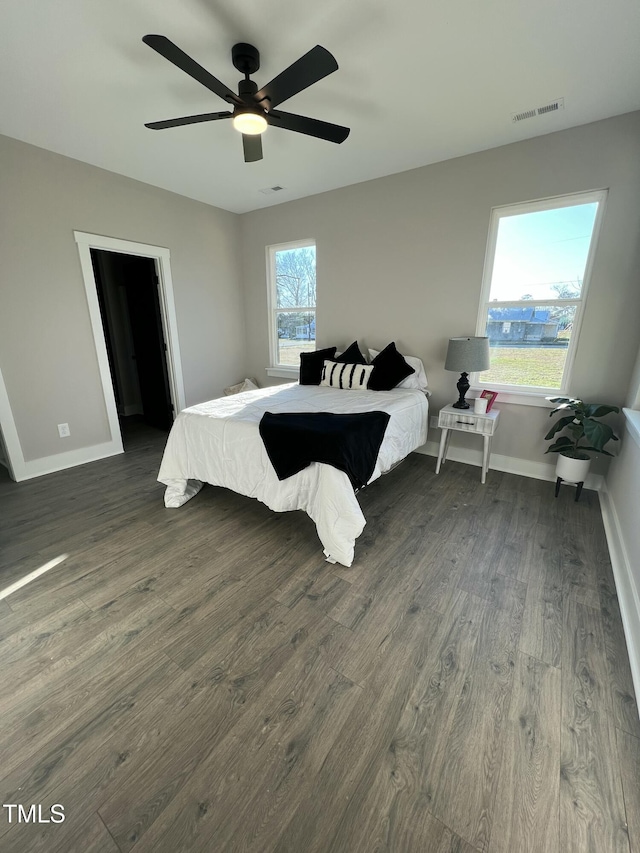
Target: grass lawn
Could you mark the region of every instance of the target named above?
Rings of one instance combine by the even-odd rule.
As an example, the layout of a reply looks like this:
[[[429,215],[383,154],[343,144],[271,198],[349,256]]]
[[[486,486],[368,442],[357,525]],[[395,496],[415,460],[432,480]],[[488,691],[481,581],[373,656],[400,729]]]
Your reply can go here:
[[[567,348],[540,347],[523,348],[491,347],[491,370],[480,374],[480,382],[492,382],[510,384],[539,386],[550,388],[559,388],[567,352]]]
[[[539,347],[523,348],[491,347],[491,370],[480,375],[480,383],[491,382],[520,385],[529,385],[550,388],[559,388],[567,352],[567,348]],[[279,363],[298,367],[300,363],[300,353],[315,350],[315,341],[307,341],[280,339],[278,343],[279,347]]]
[[[299,367],[300,363],[300,352],[315,351],[315,341],[305,341],[281,339],[278,341],[279,357],[279,363],[285,365],[290,365]]]

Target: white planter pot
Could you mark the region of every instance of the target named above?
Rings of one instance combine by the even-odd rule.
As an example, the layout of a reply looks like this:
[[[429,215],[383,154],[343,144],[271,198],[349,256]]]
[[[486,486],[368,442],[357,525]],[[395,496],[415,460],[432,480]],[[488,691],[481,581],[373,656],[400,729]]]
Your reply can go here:
[[[561,478],[564,482],[573,483],[585,482],[588,473],[591,461],[590,459],[577,459],[565,456],[560,453],[558,456],[556,470],[556,477]]]

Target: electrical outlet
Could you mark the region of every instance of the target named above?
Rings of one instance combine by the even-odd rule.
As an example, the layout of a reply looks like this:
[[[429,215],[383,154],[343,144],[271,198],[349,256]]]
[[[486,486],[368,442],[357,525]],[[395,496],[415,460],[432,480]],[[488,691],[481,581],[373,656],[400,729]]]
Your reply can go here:
[[[430,428],[438,428],[438,416],[431,416],[430,419]]]
[[[70,431],[68,423],[64,423],[62,424],[58,424],[58,431],[61,438],[70,436]]]

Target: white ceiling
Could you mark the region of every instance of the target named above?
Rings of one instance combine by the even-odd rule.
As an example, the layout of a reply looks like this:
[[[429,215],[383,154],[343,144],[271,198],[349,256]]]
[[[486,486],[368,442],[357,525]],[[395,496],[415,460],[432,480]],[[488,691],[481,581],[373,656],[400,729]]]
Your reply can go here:
[[[398,0],[394,3],[366,0],[153,0],[2,0],[0,7],[0,133],[234,212],[243,212],[620,114],[640,108],[640,2],[633,0]],[[341,146],[270,127],[263,137],[264,160],[245,165],[240,137],[228,120],[152,132],[143,122],[226,109],[225,103],[141,42],[145,33],[163,34],[235,91],[241,75],[231,66],[230,47],[241,40],[259,48],[263,65],[253,79],[261,86],[318,43],[336,56],[340,70],[283,104],[282,109],[352,127],[350,136]],[[565,99],[564,111],[512,124],[511,114],[561,98]],[[259,189],[282,185],[285,191],[265,196]]]

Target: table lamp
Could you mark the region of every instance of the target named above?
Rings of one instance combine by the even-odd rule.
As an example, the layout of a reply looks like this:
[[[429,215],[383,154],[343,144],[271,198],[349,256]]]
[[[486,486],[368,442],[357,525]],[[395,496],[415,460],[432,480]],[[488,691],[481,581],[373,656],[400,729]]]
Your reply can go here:
[[[469,409],[470,405],[465,401],[465,396],[469,388],[468,373],[489,370],[490,364],[489,337],[456,337],[449,340],[445,366],[445,370],[461,372],[457,387],[459,394],[459,400],[452,406],[459,409]]]

